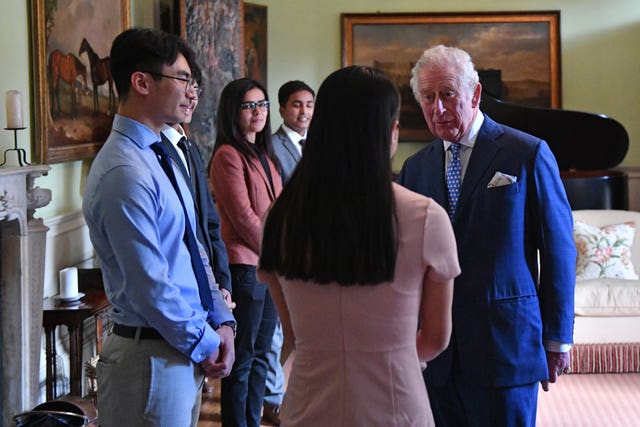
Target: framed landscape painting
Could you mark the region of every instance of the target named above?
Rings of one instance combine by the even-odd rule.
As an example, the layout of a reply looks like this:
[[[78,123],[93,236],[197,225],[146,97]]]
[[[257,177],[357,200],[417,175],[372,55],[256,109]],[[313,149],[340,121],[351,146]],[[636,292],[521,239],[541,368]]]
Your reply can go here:
[[[36,156],[41,163],[54,163],[93,157],[107,138],[117,106],[117,95],[110,72],[109,52],[113,39],[129,25],[129,0],[104,1],[68,0],[31,0],[32,26],[33,30],[35,127],[36,141]]]
[[[400,141],[427,141],[433,138],[429,131],[409,85],[411,69],[426,48],[440,44],[462,48],[470,54],[479,73],[484,90],[503,101],[525,105],[547,108],[561,108],[559,11],[535,12],[453,13],[415,14],[345,14],[341,15],[342,27],[342,65],[369,65],[383,70],[394,79],[402,94]]]

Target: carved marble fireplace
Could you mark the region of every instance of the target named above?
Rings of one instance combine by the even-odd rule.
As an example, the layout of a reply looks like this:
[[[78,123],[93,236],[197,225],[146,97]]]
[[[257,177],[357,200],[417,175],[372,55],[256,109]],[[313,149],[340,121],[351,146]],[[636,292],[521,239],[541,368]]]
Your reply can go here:
[[[46,165],[34,165],[22,167],[0,167],[0,314],[0,376],[2,384],[0,392],[0,425],[5,426],[13,425],[13,416],[31,408],[37,404],[42,327],[45,249],[47,228],[41,219],[33,218],[35,210],[48,204],[51,199],[51,190],[34,187],[34,180],[47,173],[50,167]]]

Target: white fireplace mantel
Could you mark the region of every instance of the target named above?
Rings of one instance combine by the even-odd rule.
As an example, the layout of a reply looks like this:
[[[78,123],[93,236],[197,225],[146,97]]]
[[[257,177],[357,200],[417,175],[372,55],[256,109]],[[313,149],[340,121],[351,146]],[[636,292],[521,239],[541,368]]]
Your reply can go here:
[[[48,204],[51,199],[51,190],[34,187],[34,180],[50,171],[49,165],[32,165],[23,167],[0,167],[0,326],[1,349],[0,368],[2,387],[0,399],[0,423],[4,426],[12,425],[14,415],[32,408],[38,396],[38,385],[42,328],[43,292],[46,233],[48,229],[41,220],[33,217],[35,210]]]

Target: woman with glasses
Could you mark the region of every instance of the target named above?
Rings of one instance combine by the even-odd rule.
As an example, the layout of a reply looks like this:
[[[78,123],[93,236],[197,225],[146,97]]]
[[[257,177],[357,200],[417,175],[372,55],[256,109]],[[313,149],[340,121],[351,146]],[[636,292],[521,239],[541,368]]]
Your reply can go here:
[[[269,102],[265,88],[255,80],[243,78],[231,82],[221,92],[217,118],[217,135],[209,168],[210,182],[221,218],[222,237],[227,249],[232,280],[232,297],[236,304],[234,315],[237,321],[237,333],[235,341],[236,359],[230,376],[222,380],[221,397],[222,425],[226,427],[235,426],[259,426],[264,393],[267,368],[266,352],[270,347],[277,319],[275,307],[265,284],[257,281],[256,272],[262,229],[262,220],[267,210],[282,190],[281,178],[278,172],[278,163],[272,149],[269,116]]]

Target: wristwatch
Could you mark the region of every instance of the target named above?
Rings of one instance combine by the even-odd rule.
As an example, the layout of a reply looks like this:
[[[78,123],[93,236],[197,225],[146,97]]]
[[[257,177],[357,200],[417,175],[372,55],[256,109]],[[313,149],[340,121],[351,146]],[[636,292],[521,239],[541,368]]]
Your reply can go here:
[[[237,330],[237,322],[233,321],[226,321],[221,323],[220,324],[218,328],[219,328],[226,325],[227,326],[229,326],[232,330],[235,338]]]

